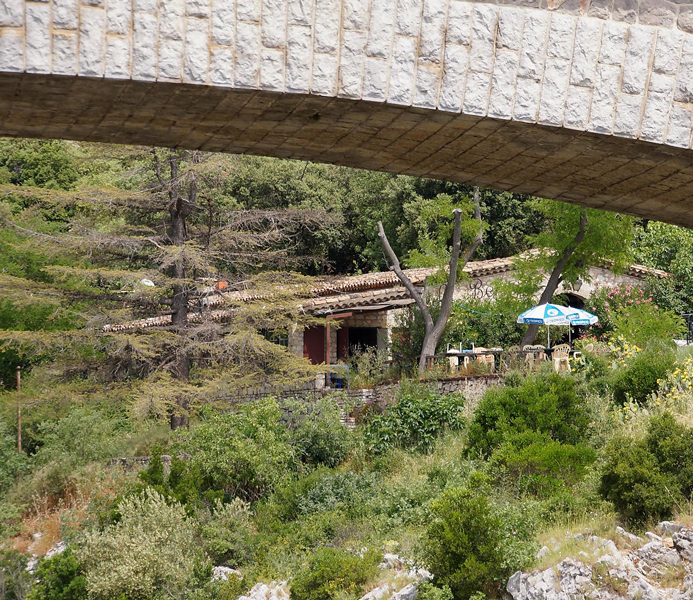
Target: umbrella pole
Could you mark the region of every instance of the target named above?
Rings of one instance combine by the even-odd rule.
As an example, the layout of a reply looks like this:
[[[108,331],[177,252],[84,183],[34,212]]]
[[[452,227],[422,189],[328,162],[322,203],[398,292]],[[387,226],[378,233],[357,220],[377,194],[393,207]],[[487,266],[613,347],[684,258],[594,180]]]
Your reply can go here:
[[[572,326],[569,322],[568,328],[569,326],[569,345],[573,346],[572,345]]]
[[[550,325],[547,325],[547,348],[550,348]]]

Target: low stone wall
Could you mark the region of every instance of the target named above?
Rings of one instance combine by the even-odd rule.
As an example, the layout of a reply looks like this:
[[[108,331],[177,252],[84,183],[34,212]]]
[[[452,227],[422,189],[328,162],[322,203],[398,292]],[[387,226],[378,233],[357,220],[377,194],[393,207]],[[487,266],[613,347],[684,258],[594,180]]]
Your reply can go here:
[[[433,380],[429,383],[436,385],[439,393],[448,394],[459,392],[472,402],[478,402],[489,387],[502,385],[504,378],[500,375],[479,375],[475,376],[456,377]],[[384,406],[393,402],[400,384],[399,382],[391,382],[378,385],[373,388],[349,390],[346,395],[358,406],[370,402],[379,404]]]

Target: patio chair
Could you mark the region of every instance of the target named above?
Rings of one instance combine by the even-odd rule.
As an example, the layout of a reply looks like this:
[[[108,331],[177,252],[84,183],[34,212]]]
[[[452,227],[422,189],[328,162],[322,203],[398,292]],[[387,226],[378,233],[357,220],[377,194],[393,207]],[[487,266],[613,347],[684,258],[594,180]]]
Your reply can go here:
[[[558,373],[571,371],[569,359],[570,346],[567,344],[561,344],[554,347],[552,351],[552,359],[554,370]]]
[[[474,349],[474,353],[480,355],[476,357],[477,363],[481,365],[485,365],[489,367],[490,371],[495,372],[495,358],[493,354],[485,354],[483,353],[488,352],[488,348],[477,347]]]
[[[525,355],[525,361],[530,369],[535,369],[539,367],[540,363],[546,359],[545,347],[541,345],[526,345],[521,349],[528,354]]]

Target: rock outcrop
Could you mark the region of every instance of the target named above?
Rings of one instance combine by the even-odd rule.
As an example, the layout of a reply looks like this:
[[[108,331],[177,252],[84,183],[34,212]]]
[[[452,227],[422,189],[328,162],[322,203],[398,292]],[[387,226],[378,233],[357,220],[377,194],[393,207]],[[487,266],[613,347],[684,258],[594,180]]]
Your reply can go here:
[[[575,558],[564,558],[557,565],[528,573],[519,571],[510,577],[506,589],[510,600],[617,600],[623,598],[630,600],[693,600],[693,531],[673,522],[662,522],[657,527],[658,534],[647,532],[645,540],[618,527],[615,533],[618,545],[611,540],[579,534],[572,538],[583,547]],[[547,547],[538,558],[546,558],[552,550]]]

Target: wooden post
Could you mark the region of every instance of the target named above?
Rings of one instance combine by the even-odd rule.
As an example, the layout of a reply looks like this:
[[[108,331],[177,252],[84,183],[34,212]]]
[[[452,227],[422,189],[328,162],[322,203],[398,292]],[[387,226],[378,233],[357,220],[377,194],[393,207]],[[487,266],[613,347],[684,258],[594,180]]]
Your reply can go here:
[[[16,371],[16,388],[18,393],[17,404],[17,448],[19,452],[22,452],[22,425],[21,404],[21,400],[18,395],[21,394],[21,366],[17,366]]]

